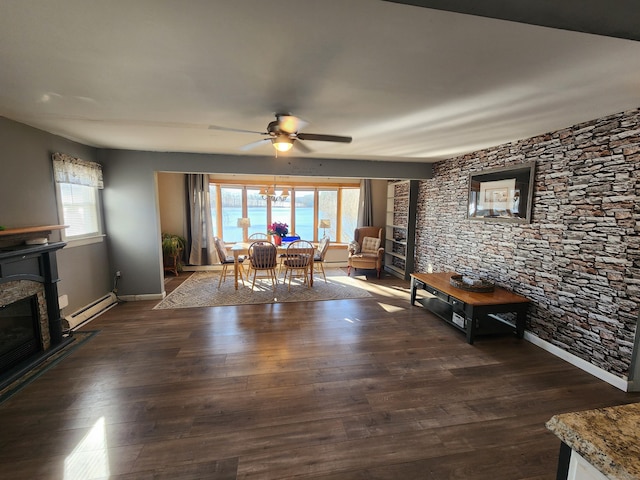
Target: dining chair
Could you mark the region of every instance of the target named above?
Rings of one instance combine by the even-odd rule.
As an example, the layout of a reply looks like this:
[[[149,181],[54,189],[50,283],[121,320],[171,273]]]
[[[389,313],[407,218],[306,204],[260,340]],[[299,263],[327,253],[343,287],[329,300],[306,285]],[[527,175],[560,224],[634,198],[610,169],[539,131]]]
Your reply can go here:
[[[219,279],[218,288],[220,288],[221,283],[225,280],[228,270],[229,264],[235,268],[235,261],[233,255],[228,255],[227,251],[226,246],[222,240],[218,237],[214,237],[214,242],[217,254],[218,254],[219,260],[222,266],[222,272]],[[242,265],[245,259],[244,255],[238,257],[238,263],[240,264],[239,273],[244,286],[244,278]]]
[[[321,270],[325,283],[327,282],[325,272],[324,265],[325,257],[329,247],[330,241],[329,237],[323,237],[320,242],[317,250],[314,256],[314,271]]]
[[[291,281],[294,275],[299,278],[303,278],[303,284],[306,284],[309,288],[311,287],[310,276],[310,270],[315,253],[315,249],[310,242],[302,240],[293,241],[287,248],[286,255],[282,263],[285,270],[284,275],[284,280],[286,283],[287,275],[289,276],[288,291],[291,287]]]
[[[279,255],[278,271],[279,275],[284,269],[283,264],[284,261],[287,257],[286,248],[292,243],[298,240],[301,240],[300,236],[294,233],[292,233],[283,238]],[[282,252],[282,250],[283,249],[286,251]],[[286,239],[286,244],[285,242]]]
[[[271,280],[275,291],[277,284],[277,279],[275,271],[277,264],[277,249],[275,245],[266,241],[257,241],[259,242],[254,242],[249,246],[248,253],[253,274],[252,291],[255,285],[255,282],[259,272],[264,272],[266,277],[268,276]]]
[[[263,233],[257,232],[257,233],[250,234],[248,238],[249,242],[262,241],[267,241],[269,236],[265,233]],[[247,278],[249,278],[251,274],[251,265],[250,258],[251,257],[247,256],[248,261],[247,264]]]

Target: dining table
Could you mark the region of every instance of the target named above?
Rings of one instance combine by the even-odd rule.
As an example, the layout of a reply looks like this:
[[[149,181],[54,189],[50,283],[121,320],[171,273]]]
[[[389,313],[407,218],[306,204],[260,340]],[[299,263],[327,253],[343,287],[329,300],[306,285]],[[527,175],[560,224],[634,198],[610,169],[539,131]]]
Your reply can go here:
[[[239,270],[242,266],[238,259],[242,255],[247,255],[250,245],[254,242],[238,242],[230,246],[230,251],[232,252],[234,259],[234,286],[237,291],[239,287],[238,284]],[[309,278],[310,286],[313,287],[313,273],[314,271],[313,256],[310,261],[309,272]],[[278,255],[286,254],[288,245],[280,245],[276,247],[278,251]],[[314,244],[314,248],[318,246]]]

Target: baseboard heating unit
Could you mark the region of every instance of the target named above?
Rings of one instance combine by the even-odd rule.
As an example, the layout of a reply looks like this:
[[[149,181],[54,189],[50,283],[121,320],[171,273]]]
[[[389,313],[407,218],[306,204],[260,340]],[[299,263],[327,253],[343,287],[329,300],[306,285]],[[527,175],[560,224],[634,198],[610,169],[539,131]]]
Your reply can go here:
[[[65,319],[68,323],[70,329],[73,329],[84,323],[86,323],[117,304],[117,299],[115,293],[109,293],[81,309],[65,317]]]

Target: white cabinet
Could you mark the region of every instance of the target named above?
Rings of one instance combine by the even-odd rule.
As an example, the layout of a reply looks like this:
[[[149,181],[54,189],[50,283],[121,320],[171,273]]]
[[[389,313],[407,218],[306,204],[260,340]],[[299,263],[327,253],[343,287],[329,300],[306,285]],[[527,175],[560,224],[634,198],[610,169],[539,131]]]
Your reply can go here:
[[[608,480],[608,478],[600,472],[575,451],[572,449],[570,459],[568,475],[567,476],[567,480]]]

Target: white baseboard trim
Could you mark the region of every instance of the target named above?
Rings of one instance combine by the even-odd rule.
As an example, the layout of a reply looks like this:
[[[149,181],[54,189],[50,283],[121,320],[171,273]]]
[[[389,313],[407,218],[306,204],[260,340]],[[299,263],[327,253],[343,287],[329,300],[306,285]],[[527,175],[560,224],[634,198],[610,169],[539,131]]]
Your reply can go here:
[[[164,290],[162,293],[156,294],[151,294],[129,295],[119,295],[118,298],[124,301],[140,301],[157,300],[161,300],[166,297],[166,293]]]
[[[68,323],[70,329],[74,330],[96,318],[117,304],[117,297],[111,292],[69,315],[65,316],[65,319]]]
[[[529,332],[525,332],[524,338],[528,341],[588,373],[625,392],[629,391],[629,382],[625,379],[616,376],[578,357],[548,342]]]

